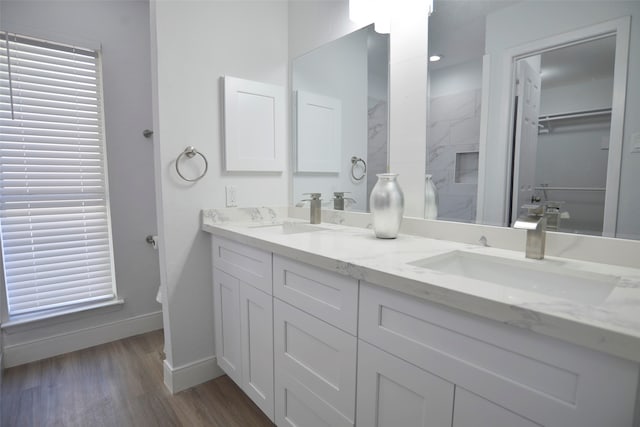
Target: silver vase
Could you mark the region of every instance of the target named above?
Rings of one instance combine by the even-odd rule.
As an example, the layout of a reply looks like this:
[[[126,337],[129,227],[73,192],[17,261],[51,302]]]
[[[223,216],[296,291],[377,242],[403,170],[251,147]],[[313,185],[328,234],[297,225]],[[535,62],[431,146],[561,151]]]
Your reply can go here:
[[[381,174],[377,174],[378,180],[371,193],[370,198],[370,206],[373,219],[373,227],[377,238],[385,238],[389,239],[396,238],[401,224],[404,208],[404,195],[397,181],[398,174],[390,173],[385,173]]]

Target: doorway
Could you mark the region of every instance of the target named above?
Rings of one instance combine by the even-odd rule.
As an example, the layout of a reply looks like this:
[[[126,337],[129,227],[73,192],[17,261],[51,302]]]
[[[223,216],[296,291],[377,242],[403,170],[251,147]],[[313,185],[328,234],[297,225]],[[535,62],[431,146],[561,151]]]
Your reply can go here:
[[[602,235],[604,224],[607,172],[611,127],[616,41],[615,35],[606,35],[535,53],[516,60],[516,91],[514,117],[511,211],[510,216],[511,224],[523,213],[523,205],[542,204],[555,213],[555,221],[550,222],[550,229],[583,234]]]

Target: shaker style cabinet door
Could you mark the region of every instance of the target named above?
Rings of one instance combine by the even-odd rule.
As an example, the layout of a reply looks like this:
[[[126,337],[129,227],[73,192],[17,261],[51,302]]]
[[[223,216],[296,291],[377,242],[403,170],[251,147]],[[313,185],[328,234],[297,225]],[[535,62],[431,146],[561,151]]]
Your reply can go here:
[[[364,342],[358,340],[358,356],[357,409],[356,425],[360,427],[450,427],[452,423],[452,416],[454,393],[454,385],[417,367]]]
[[[240,327],[240,284],[239,280],[218,269],[214,269],[214,302],[215,342],[217,363],[226,374],[237,384],[241,386],[242,382],[242,371]]]
[[[453,420],[453,427],[540,427],[540,424],[535,423],[519,415],[493,403],[460,387],[456,387],[455,394],[455,400]]]
[[[276,409],[276,423],[280,426],[352,426],[355,414],[356,390],[356,360],[357,338],[288,304],[275,298],[274,303],[274,333]]]
[[[251,286],[240,283],[240,318],[242,361],[242,389],[263,412],[273,421],[274,417],[274,381],[273,358],[273,297]]]

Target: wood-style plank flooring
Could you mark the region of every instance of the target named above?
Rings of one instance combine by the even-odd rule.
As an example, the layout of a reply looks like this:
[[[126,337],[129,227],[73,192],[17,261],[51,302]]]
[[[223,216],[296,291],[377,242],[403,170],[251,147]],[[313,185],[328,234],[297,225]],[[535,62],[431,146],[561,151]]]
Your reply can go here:
[[[187,427],[206,426],[223,427],[274,426],[269,420],[228,377],[223,376],[172,396],[164,385],[162,361],[163,337],[162,330],[141,335],[40,361],[8,369],[4,373],[2,388],[2,427],[28,427],[51,426],[70,427],[183,426]]]

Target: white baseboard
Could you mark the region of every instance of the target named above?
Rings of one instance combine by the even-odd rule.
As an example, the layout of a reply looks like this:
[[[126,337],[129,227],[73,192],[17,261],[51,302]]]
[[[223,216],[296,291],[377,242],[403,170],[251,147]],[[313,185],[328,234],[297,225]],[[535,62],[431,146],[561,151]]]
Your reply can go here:
[[[189,363],[173,369],[165,359],[164,364],[164,383],[171,393],[174,394],[186,389],[200,384],[225,374],[218,365],[215,356],[206,358]]]
[[[4,346],[4,367],[7,368],[51,357],[70,352],[87,348],[163,328],[162,311],[155,312],[92,327],[59,334],[36,340],[12,345]]]

